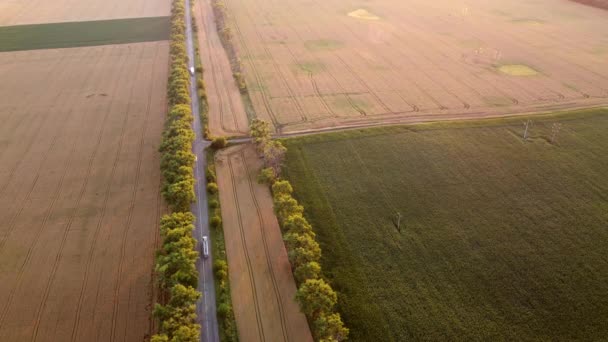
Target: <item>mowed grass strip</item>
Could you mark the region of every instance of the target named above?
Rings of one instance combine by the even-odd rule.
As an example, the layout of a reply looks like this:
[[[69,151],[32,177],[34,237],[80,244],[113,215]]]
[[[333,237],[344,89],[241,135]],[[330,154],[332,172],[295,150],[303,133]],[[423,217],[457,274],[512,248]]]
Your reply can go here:
[[[339,293],[339,307],[354,341],[395,341],[418,340],[444,341],[503,340],[603,340],[608,334],[608,137],[608,108],[558,116],[534,117],[529,140],[523,141],[523,118],[470,123],[450,123],[384,128],[337,133],[284,140],[288,150],[287,175],[316,232],[323,251],[322,264],[325,274]],[[394,224],[396,212],[402,213],[400,233]],[[550,142],[558,126],[562,124],[555,143]]]
[[[169,17],[153,17],[151,18],[141,18],[95,21],[25,25],[0,27],[0,52],[27,50],[62,48],[89,46],[169,40],[170,26]]]

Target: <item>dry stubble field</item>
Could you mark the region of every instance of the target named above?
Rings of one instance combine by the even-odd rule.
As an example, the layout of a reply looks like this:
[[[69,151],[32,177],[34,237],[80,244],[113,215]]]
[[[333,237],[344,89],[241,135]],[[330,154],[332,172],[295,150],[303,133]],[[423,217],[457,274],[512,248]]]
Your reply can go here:
[[[150,313],[154,288],[152,278],[153,260],[157,242],[159,216],[164,209],[159,193],[160,179],[158,148],[166,109],[166,89],[168,54],[168,42],[159,42],[77,48],[0,53],[0,99],[0,220],[0,341],[142,341],[152,330]]]
[[[214,14],[210,0],[195,1],[193,14],[197,24],[197,36],[200,49],[201,62],[204,69],[204,79],[209,110],[208,119],[208,127],[213,136],[241,136],[247,134],[249,122],[241,97],[240,93],[233,76],[229,60],[219,37],[216,26]]]
[[[170,0],[131,0],[127,1],[121,0],[34,0],[30,1],[16,0],[0,0],[0,26],[4,26],[75,21],[86,21],[108,19],[167,16],[170,11]]]
[[[349,125],[358,125],[454,118],[468,118],[589,106],[607,103],[608,94],[608,11],[564,0],[505,0],[493,1],[471,0],[455,2],[450,0],[425,1],[349,0],[271,0],[262,2],[249,0],[225,0],[239,53],[244,65],[248,84],[257,115],[286,132]]]
[[[262,164],[252,145],[241,145],[224,150],[216,156],[216,165],[222,212],[232,298],[240,341],[298,341],[307,342],[312,340],[306,317],[301,313],[295,299],[296,287],[278,223],[272,209],[272,199],[268,187],[257,183],[256,179]]]

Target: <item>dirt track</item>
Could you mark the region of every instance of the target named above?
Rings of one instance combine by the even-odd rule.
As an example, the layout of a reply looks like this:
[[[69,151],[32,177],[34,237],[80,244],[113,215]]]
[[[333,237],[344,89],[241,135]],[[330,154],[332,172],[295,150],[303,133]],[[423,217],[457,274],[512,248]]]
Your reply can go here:
[[[170,0],[131,0],[127,1],[121,0],[34,0],[30,1],[10,0],[0,0],[0,26],[48,23],[71,21],[84,21],[110,19],[165,16],[170,15]]]
[[[233,77],[229,60],[223,47],[216,28],[214,14],[212,9],[211,0],[197,0],[194,7],[194,14],[198,27],[198,40],[202,64],[204,69],[204,78],[209,106],[209,130],[213,136],[242,136],[247,134],[249,121],[242,101],[241,95]]]
[[[0,53],[0,71],[4,81],[0,87],[0,209],[0,288],[0,341],[141,341],[151,333],[151,309],[154,285],[152,279],[153,260],[158,238],[159,216],[164,209],[159,192],[160,178],[158,149],[166,107],[165,98],[168,56],[168,42],[147,43],[68,49]]]
[[[307,322],[294,299],[296,288],[276,217],[273,212],[271,195],[267,187],[256,182],[257,174],[262,164],[251,145],[241,145],[224,150],[216,155],[216,164],[229,268],[233,304],[241,341],[312,341]]]
[[[284,132],[342,126],[359,125],[363,122],[406,121],[413,117],[454,116],[490,116],[604,104],[608,103],[608,37],[605,33],[608,22],[606,11],[566,1],[492,1],[472,0],[456,3],[446,0],[432,1],[344,1],[336,0],[304,2],[293,0],[256,2],[249,0],[226,0],[238,48],[257,115],[269,121]],[[506,64],[524,65],[538,72],[532,76],[517,76],[501,73],[498,68]],[[363,18],[347,15],[365,8],[371,14]]]

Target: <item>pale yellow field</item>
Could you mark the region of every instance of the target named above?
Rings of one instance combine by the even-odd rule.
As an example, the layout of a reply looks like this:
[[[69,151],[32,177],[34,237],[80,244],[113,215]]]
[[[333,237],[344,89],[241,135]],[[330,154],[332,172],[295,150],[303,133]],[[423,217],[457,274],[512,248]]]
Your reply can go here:
[[[42,0],[0,0],[0,26],[47,23],[74,21],[85,21],[111,19],[165,16],[170,15],[170,0],[164,0]]]
[[[158,239],[159,216],[164,208],[160,195],[159,146],[166,108],[168,41],[78,48],[0,53],[0,168],[0,341],[143,341],[153,332],[151,309],[154,300],[153,261]]]

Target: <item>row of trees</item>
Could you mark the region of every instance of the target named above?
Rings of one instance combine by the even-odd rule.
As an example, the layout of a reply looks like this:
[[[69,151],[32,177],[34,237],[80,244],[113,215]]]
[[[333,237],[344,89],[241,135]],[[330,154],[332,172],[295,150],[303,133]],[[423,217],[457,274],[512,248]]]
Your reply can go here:
[[[311,226],[303,215],[304,209],[293,196],[293,188],[288,181],[280,179],[282,165],[285,157],[286,149],[280,142],[271,139],[269,124],[261,120],[252,120],[250,131],[257,149],[264,159],[265,167],[260,174],[259,180],[271,184],[275,212],[283,232],[283,237],[288,253],[288,257],[293,269],[294,277],[299,285],[296,295],[296,299],[311,324],[313,336],[318,341],[343,341],[347,339],[349,331],[344,325],[339,314],[335,309],[337,301],[337,294],[321,276],[321,267],[319,262],[321,257],[321,249],[315,238],[315,234]]]
[[[200,337],[200,325],[196,323],[196,303],[202,294],[197,290],[198,274],[195,265],[198,253],[195,249],[196,241],[192,236],[194,217],[190,212],[190,206],[195,197],[194,187],[193,166],[195,158],[192,148],[195,137],[192,127],[193,114],[190,107],[191,100],[189,90],[190,80],[187,65],[188,60],[185,43],[185,0],[173,0],[172,5],[170,59],[170,72],[167,91],[168,95],[169,109],[160,148],[161,156],[161,170],[163,177],[162,193],[172,212],[161,219],[160,230],[162,245],[157,253],[155,270],[158,276],[158,284],[161,291],[160,303],[155,304],[154,315],[160,322],[158,333],[152,337],[151,342],[198,342]]]
[[[200,335],[200,325],[196,323],[196,303],[202,294],[196,288],[198,280],[198,273],[195,264],[198,254],[195,250],[196,241],[192,236],[194,217],[190,212],[178,212],[163,216],[160,226],[162,245],[157,254],[155,270],[159,276],[158,280],[161,291],[168,299],[165,304],[155,303],[154,316],[160,320],[160,332],[152,337],[152,342],[166,342],[170,341],[189,342],[199,341]]]

